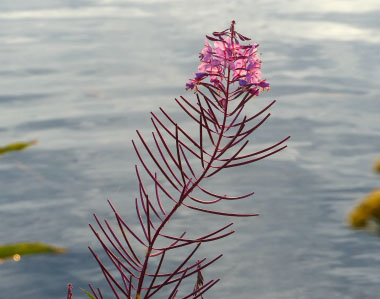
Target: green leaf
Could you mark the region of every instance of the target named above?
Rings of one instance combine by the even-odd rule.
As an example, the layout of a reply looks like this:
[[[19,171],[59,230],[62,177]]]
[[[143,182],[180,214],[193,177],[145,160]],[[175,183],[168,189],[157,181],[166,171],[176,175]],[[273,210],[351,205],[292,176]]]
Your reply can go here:
[[[37,140],[32,140],[34,141],[26,142],[18,142],[14,143],[1,147],[0,148],[0,156],[3,155],[4,155],[10,152],[16,151],[20,151],[25,149],[37,143]]]
[[[85,290],[81,288],[80,289],[91,298],[94,299],[96,299],[92,294]]]
[[[6,259],[12,259],[12,258],[16,261],[20,260],[21,256],[27,255],[38,254],[62,254],[68,251],[64,248],[41,243],[15,243],[13,244],[8,244],[0,245],[0,261]]]

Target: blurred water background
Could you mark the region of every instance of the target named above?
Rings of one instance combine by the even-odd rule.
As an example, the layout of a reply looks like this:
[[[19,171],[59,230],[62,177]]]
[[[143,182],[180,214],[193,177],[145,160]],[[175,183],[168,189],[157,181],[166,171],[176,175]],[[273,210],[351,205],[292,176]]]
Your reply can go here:
[[[262,103],[278,99],[268,122],[254,138],[256,144],[266,144],[292,134],[287,151],[215,181],[215,190],[227,185],[233,194],[254,190],[256,195],[244,208],[260,213],[260,217],[237,222],[237,234],[208,248],[209,257],[223,252],[226,256],[205,273],[206,279],[223,278],[208,294],[207,298],[313,299],[328,298],[380,298],[380,239],[377,235],[350,230],[345,223],[346,214],[359,198],[380,184],[379,178],[370,171],[373,160],[380,152],[380,87],[380,2],[376,0],[215,1],[103,0],[13,0],[0,2],[0,128],[1,144],[38,139],[40,144],[23,152],[8,155],[0,158],[0,243],[39,241],[65,246],[70,250],[66,255],[24,257],[19,263],[7,262],[0,265],[0,299],[44,298],[64,298],[68,281],[74,284],[74,298],[84,298],[78,287],[87,288],[88,281],[99,287],[105,285],[101,271],[87,249],[88,244],[101,251],[88,226],[93,214],[113,219],[105,200],[110,199],[124,215],[133,215],[133,200],[137,190],[133,166],[137,161],[130,142],[138,128],[149,134],[150,128],[149,113],[162,106],[171,111],[179,111],[172,99],[181,95],[192,98],[192,93],[184,91],[184,84],[196,69],[204,35],[228,27],[232,19],[237,20],[237,30],[259,43],[263,62],[263,75],[272,85],[271,91],[259,98]],[[214,218],[203,217],[199,222],[206,227],[218,226]]]

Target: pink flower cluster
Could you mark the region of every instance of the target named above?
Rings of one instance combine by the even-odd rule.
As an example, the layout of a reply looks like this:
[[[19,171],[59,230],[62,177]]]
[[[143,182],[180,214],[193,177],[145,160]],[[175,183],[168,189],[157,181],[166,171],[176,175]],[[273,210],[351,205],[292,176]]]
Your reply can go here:
[[[257,53],[258,44],[240,45],[237,38],[232,38],[228,36],[223,37],[224,34],[218,34],[217,38],[206,36],[209,40],[214,41],[214,47],[211,46],[208,40],[205,40],[205,46],[200,55],[200,64],[194,78],[189,80],[186,85],[186,89],[193,89],[198,90],[198,85],[203,84],[205,79],[209,78],[210,83],[218,89],[225,89],[225,82],[232,84],[238,82],[241,88],[245,88],[252,92],[256,92],[258,87],[269,89],[269,83],[261,79],[261,62]],[[240,35],[242,40],[247,40],[249,39]]]

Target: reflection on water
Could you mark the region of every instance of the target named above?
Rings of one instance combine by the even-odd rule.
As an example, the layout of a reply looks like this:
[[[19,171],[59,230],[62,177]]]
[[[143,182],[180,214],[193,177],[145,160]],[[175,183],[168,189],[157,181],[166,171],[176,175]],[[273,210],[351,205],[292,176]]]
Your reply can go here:
[[[238,233],[227,242],[204,251],[209,257],[224,252],[225,258],[206,273],[205,279],[222,278],[222,282],[210,291],[209,298],[250,298],[253,291],[256,298],[377,298],[380,290],[380,240],[373,235],[351,231],[343,220],[356,201],[378,185],[378,178],[367,170],[380,147],[379,96],[380,25],[378,1],[268,1],[153,1],[99,0],[65,1],[49,0],[0,2],[0,129],[3,145],[18,140],[39,140],[39,145],[28,151],[2,157],[0,167],[1,242],[40,241],[69,247],[69,252],[62,256],[38,256],[0,266],[0,291],[4,298],[53,298],[65,295],[67,282],[72,282],[76,293],[89,282],[104,286],[102,275],[87,249],[88,244],[100,249],[87,225],[94,210],[100,218],[112,216],[106,204],[107,197],[133,222],[132,200],[136,193],[133,166],[136,161],[130,142],[137,127],[149,133],[149,112],[164,106],[168,111],[176,109],[173,98],[185,93],[189,99],[193,94],[184,92],[184,85],[194,70],[204,34],[226,28],[232,19],[236,19],[239,31],[253,37],[262,50],[263,76],[271,82],[272,89],[257,104],[273,99],[278,101],[266,126],[255,135],[255,142],[265,144],[291,134],[288,151],[225,178],[215,180],[215,190],[229,187],[234,193],[255,190],[255,197],[245,207],[262,215],[254,219],[236,223]],[[214,227],[216,219],[202,219],[202,227]]]

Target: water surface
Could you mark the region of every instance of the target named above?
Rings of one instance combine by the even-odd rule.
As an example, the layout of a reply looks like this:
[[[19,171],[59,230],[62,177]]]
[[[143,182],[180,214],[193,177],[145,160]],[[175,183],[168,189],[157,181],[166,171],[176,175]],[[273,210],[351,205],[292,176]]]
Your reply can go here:
[[[19,263],[0,264],[0,298],[20,299],[25,297],[45,299],[64,297],[67,282],[73,283],[77,298],[83,297],[78,288],[90,282],[98,286],[105,286],[101,272],[86,247],[100,248],[88,227],[94,211],[101,217],[113,217],[105,199],[110,199],[133,223],[133,201],[137,188],[133,167],[136,161],[130,141],[139,127],[147,136],[150,130],[149,113],[162,106],[176,114],[173,98],[183,94],[191,98],[192,94],[184,91],[184,84],[197,67],[197,59],[205,34],[227,28],[232,18],[237,21],[238,30],[260,44],[264,76],[272,85],[271,92],[260,97],[261,104],[277,98],[270,120],[255,137],[256,144],[266,144],[292,134],[288,149],[277,156],[216,179],[215,190],[226,188],[236,193],[255,190],[255,197],[242,208],[261,213],[260,217],[236,223],[237,234],[205,251],[210,257],[224,252],[225,257],[205,273],[206,279],[222,278],[222,282],[211,290],[206,298],[306,298],[377,298],[380,291],[380,240],[376,235],[349,230],[344,221],[346,214],[358,199],[380,184],[379,178],[370,172],[371,163],[380,152],[379,96],[380,62],[380,4],[376,1],[260,1],[132,1],[112,0],[44,1],[17,1],[0,2],[0,122],[1,144],[38,138],[40,144],[26,151],[2,157],[0,165],[0,217],[1,221],[0,238],[2,243],[36,240],[68,247],[70,253],[60,256],[39,256],[23,258]],[[218,226],[215,217],[203,217],[199,228]]]

